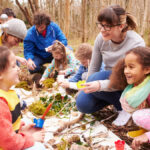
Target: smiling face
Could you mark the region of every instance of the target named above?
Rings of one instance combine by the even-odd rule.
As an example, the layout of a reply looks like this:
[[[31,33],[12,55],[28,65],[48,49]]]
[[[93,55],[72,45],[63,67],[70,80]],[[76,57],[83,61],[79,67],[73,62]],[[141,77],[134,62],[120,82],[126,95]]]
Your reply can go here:
[[[0,78],[1,84],[4,84],[2,85],[6,87],[3,87],[4,89],[8,89],[12,86],[18,83],[19,82],[19,78],[18,73],[19,75],[19,69],[17,65],[16,64],[16,59],[15,55],[11,52],[8,58],[9,62],[9,63],[6,69],[1,73]]]
[[[44,24],[40,24],[42,25],[36,25],[36,28],[39,33],[42,34],[45,29],[46,29],[46,25]]]
[[[122,33],[122,31],[125,26],[125,24],[121,24],[121,25],[119,24],[111,25],[104,21],[100,22],[98,22],[97,25],[102,35],[103,40],[106,41],[111,40],[117,43],[118,42],[122,42],[125,36],[125,33]]]
[[[149,72],[149,69],[143,67],[142,64],[140,64],[138,56],[133,53],[130,53],[126,55],[125,60],[125,64],[124,73],[126,77],[127,83],[129,84],[133,84],[134,86],[139,84],[144,80],[146,76]]]

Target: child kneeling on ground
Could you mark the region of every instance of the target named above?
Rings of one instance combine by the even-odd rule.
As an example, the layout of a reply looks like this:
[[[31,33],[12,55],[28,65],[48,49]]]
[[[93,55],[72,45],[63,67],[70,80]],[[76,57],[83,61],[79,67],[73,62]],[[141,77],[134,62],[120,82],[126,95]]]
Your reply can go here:
[[[67,77],[68,76],[72,75],[76,70],[79,64],[79,61],[75,59],[75,58],[72,51],[69,50],[65,48],[65,47],[61,42],[57,41],[56,40],[52,46],[51,51],[51,52],[53,56],[54,60],[53,58],[52,63],[48,66],[43,75],[41,79],[40,78],[40,83],[42,83],[45,79],[49,77],[53,77],[54,75],[53,71],[55,70],[57,71],[59,75],[63,75]]]
[[[60,87],[61,85],[64,89],[65,88],[77,89],[77,82],[81,80],[86,80],[88,72],[88,66],[90,62],[92,54],[92,46],[89,44],[87,43],[83,43],[80,45],[79,46],[75,53],[75,57],[81,62],[81,64],[77,72],[73,77],[68,80],[67,80],[60,82]]]

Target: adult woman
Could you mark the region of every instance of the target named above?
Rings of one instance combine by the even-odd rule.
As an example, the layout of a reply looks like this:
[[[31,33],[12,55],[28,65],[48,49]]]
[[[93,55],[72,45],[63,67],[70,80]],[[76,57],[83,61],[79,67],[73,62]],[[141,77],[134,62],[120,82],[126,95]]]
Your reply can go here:
[[[89,71],[89,75],[90,75],[87,81],[88,83],[85,84],[86,87],[82,89],[82,90],[78,96],[76,101],[78,110],[84,113],[92,113],[97,111],[107,105],[113,104],[117,109],[117,110],[121,110],[121,106],[119,100],[121,93],[121,91],[110,91],[112,90],[107,88],[107,87],[109,83],[108,79],[111,73],[112,67],[116,64],[117,60],[124,56],[125,53],[131,49],[136,47],[139,46],[145,46],[145,42],[144,41],[137,33],[132,30],[136,29],[137,25],[133,16],[128,13],[124,12],[126,11],[118,5],[114,5],[109,7],[102,10],[98,16],[98,22],[97,24],[100,30],[100,34],[96,38],[91,62]],[[104,62],[105,66],[105,71],[99,71],[102,61]]]
[[[2,34],[0,38],[0,45],[4,45],[8,47],[9,48],[15,46],[16,46],[21,42],[23,42],[23,38],[24,39],[27,32],[27,29],[24,22],[21,20],[16,18],[12,18],[14,19],[11,19],[6,22],[2,25],[6,27],[7,28],[3,30],[1,34]],[[17,56],[16,57],[17,61],[24,65],[27,63],[25,58],[24,58]]]

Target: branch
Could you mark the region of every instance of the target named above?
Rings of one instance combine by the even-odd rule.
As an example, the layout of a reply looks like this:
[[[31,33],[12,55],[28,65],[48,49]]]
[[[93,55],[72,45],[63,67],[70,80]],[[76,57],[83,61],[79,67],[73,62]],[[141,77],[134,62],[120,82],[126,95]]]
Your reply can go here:
[[[31,1],[32,0],[28,0],[29,3],[33,14],[34,14],[35,10],[34,11],[33,5]]]
[[[32,25],[32,23],[30,22],[30,19],[27,17],[27,14],[26,12],[20,4],[18,0],[15,0],[16,1],[16,3],[20,9],[23,13],[26,19],[29,22],[30,25]],[[30,24],[31,23],[31,24]]]
[[[84,116],[85,115],[81,113],[79,117],[69,122],[65,122],[61,127],[57,129],[54,133],[55,137],[57,135],[62,131],[68,127],[69,127],[74,124],[80,121]]]

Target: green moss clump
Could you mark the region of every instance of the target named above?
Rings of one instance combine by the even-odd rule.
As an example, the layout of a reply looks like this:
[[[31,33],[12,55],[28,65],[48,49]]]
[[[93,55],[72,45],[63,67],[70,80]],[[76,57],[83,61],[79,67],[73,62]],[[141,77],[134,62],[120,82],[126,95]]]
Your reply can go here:
[[[29,87],[29,86],[27,82],[28,81],[21,81],[14,87],[18,88],[22,88],[28,91],[32,89],[30,88]]]
[[[54,81],[55,83],[55,79],[53,78],[49,78],[43,81],[43,83],[44,87],[47,88],[52,88],[53,86]]]
[[[43,115],[46,109],[45,105],[41,102],[43,101],[37,101],[33,103],[28,107],[29,111],[30,111],[37,115]],[[55,114],[56,113],[52,110],[50,110],[47,114],[47,116],[51,116]]]

